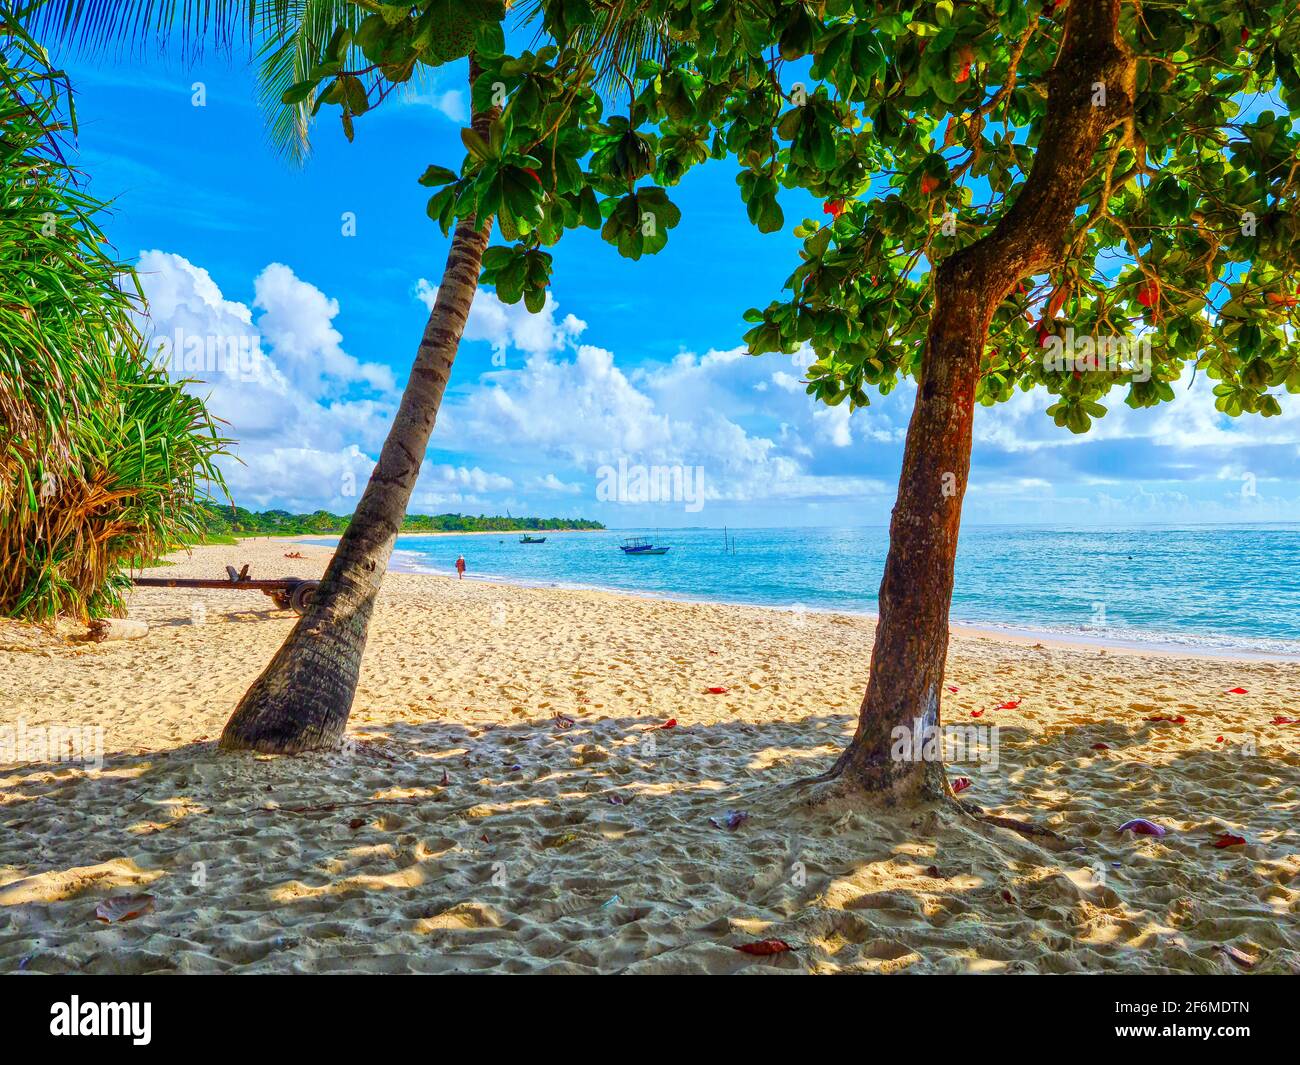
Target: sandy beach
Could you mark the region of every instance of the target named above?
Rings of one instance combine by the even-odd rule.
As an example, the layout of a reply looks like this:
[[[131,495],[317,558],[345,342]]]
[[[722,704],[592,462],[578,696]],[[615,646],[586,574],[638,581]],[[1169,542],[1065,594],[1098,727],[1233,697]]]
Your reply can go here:
[[[0,728],[102,727],[103,768],[50,759],[0,764],[0,971],[163,972],[1011,972],[1300,973],[1300,723],[1300,690],[1296,665],[1052,645],[959,632],[951,643],[945,721],[998,725],[997,760],[948,767],[973,783],[961,796],[995,814],[1048,825],[1066,841],[1048,846],[941,808],[903,813],[807,806],[792,780],[827,767],[852,730],[872,645],[871,620],[389,573],[378,603],[345,749],[291,758],[220,753],[214,743],[234,704],[292,627],[293,618],[259,593],[146,589],[133,593],[130,615],[151,625],[144,639],[93,645],[10,622],[0,623]],[[329,550],[275,538],[178,554],[160,576],[220,576],[226,564],[250,563],[254,576],[319,575]],[[96,921],[96,905],[111,896],[150,894],[154,911],[120,924]],[[797,948],[774,958],[751,957],[735,947],[774,936]],[[1163,838],[1116,834],[1118,824],[1142,816],[1168,828]],[[1245,845],[1215,848],[1222,833],[1244,836]],[[749,814],[736,829],[724,827],[729,810]]]

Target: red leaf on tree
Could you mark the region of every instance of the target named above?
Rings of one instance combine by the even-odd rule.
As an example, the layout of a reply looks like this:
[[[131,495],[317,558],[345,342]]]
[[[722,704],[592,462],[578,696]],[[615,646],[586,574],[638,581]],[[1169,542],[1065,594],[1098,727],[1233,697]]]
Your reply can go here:
[[[929,195],[938,188],[939,180],[929,175],[923,175],[920,182],[920,189],[923,195]]]
[[[1222,833],[1213,843],[1214,848],[1224,849],[1229,847],[1243,845],[1247,842],[1245,838],[1241,836],[1229,833]]]
[[[735,947],[737,951],[756,956],[769,956],[794,951],[795,948],[785,941],[773,938],[743,944]]]
[[[1141,285],[1137,292],[1137,300],[1141,305],[1149,308],[1154,307],[1158,299],[1160,290],[1158,281],[1150,280]]]
[[[823,207],[823,213],[831,214],[834,219],[837,219],[845,212],[846,206],[844,199],[834,199],[826,202]]]

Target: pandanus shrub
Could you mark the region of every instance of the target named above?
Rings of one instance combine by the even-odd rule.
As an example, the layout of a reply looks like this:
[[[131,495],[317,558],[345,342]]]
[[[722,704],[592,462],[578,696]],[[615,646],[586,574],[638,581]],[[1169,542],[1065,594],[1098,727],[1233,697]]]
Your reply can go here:
[[[83,618],[121,612],[126,568],[200,532],[202,518],[195,498],[222,481],[213,464],[224,443],[203,403],[152,361],[137,320],[141,305],[134,273],[111,255],[96,219],[104,206],[87,193],[66,158],[67,134],[76,130],[69,84],[6,6],[0,5],[0,614],[43,620],[66,614]]]

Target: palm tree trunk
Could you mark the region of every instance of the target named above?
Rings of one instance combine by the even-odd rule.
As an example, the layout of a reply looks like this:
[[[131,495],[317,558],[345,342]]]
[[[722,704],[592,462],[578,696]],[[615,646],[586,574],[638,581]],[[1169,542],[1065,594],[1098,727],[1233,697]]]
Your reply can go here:
[[[220,741],[221,748],[286,753],[333,747],[340,742],[350,713],[375,601],[418,475],[477,288],[482,258],[491,234],[492,219],[480,225],[470,217],[457,224],[440,285],[395,419],[365,490],[310,605],[266,669],[245,694],[224,729]],[[494,113],[474,116],[473,125],[485,137]],[[471,86],[478,69],[471,56]]]
[[[1049,103],[1033,169],[1016,202],[991,234],[950,257],[937,270],[934,308],[914,411],[905,444],[898,499],[891,519],[889,550],[879,597],[879,617],[868,682],[853,740],[830,771],[813,781],[834,781],[834,791],[874,793],[894,803],[951,795],[940,760],[903,756],[897,740],[906,735],[913,753],[939,726],[958,533],[971,455],[973,414],[980,359],[995,309],[1021,278],[1058,266],[1063,260],[1080,194],[1104,135],[1132,115],[1135,62],[1117,32],[1120,0],[1094,0],[1069,6],[1061,51],[1049,79]],[[1097,83],[1105,86],[1104,103],[1098,105]]]

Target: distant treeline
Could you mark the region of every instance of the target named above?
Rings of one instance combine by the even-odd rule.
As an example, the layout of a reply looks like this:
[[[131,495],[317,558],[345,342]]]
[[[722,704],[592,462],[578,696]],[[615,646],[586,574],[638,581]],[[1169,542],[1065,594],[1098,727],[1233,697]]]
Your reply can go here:
[[[211,539],[235,536],[319,534],[342,533],[351,518],[319,510],[309,514],[292,514],[284,510],[253,512],[240,507],[206,503],[205,534]],[[603,530],[603,523],[583,519],[487,516],[477,516],[449,513],[436,515],[406,515],[401,531],[420,532],[472,532],[527,531],[547,529],[586,530]]]

